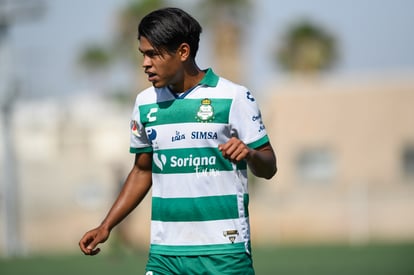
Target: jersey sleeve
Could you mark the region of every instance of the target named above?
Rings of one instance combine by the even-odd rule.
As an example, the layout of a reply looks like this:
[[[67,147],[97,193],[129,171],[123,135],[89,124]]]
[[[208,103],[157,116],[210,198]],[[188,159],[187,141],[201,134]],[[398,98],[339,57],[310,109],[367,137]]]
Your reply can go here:
[[[244,88],[236,95],[230,111],[230,120],[232,135],[238,138],[244,142],[247,146],[253,149],[257,148],[269,142],[269,139],[267,134],[266,129],[263,123],[261,113],[258,106],[257,102],[250,91]]]
[[[137,99],[132,113],[130,125],[130,152],[133,153],[138,153],[151,152],[152,148],[151,144],[148,139],[145,129],[144,125],[142,124],[139,107],[138,100],[139,99]]]

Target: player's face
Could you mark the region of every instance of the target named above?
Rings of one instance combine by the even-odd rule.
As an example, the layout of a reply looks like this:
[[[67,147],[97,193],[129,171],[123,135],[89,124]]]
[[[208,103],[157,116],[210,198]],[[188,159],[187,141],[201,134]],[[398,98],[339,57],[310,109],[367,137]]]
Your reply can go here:
[[[159,87],[170,86],[175,87],[182,80],[183,76],[183,69],[181,60],[178,52],[173,53],[161,52],[157,51],[149,42],[145,37],[141,37],[139,40],[140,43],[139,50],[143,55],[142,65],[148,77],[148,81],[152,83],[154,87],[161,88]]]

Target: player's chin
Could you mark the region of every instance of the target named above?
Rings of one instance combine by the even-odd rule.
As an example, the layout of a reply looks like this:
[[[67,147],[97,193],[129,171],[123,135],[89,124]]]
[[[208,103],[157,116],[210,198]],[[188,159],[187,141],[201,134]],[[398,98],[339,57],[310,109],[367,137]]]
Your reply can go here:
[[[153,81],[152,83],[153,87],[157,88],[161,88],[166,86],[166,84],[160,81]]]

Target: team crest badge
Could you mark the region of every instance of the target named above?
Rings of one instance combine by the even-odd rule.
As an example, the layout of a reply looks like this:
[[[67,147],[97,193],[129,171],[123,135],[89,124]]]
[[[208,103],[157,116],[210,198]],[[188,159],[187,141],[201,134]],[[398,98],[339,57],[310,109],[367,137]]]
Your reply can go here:
[[[223,235],[224,237],[228,237],[228,238],[232,244],[233,243],[234,243],[236,239],[236,238],[239,234],[238,230],[226,230],[228,231],[223,231]]]
[[[206,98],[201,101],[201,104],[197,113],[196,118],[199,122],[210,122],[214,120],[214,109],[212,105],[211,104],[211,100],[207,98]]]

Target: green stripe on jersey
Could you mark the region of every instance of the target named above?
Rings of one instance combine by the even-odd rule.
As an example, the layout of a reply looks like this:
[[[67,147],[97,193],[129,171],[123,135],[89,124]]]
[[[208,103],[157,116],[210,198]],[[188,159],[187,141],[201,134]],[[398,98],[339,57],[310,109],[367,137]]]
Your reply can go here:
[[[176,256],[179,255],[192,256],[192,255],[196,256],[203,255],[216,254],[241,253],[246,252],[246,248],[245,243],[235,243],[231,244],[229,243],[225,243],[227,244],[209,245],[165,245],[151,244],[150,252],[155,254],[170,255]],[[250,243],[249,241],[248,246],[250,252]]]
[[[191,198],[168,198],[152,197],[152,220],[167,222],[180,222],[203,221],[230,219],[234,219],[239,218],[237,195],[224,195],[222,196],[215,196]]]
[[[229,171],[233,170],[232,162],[222,157],[222,153],[216,148],[206,147],[208,148],[191,148],[171,149],[155,151],[153,155],[153,173],[171,174],[176,173],[199,173],[225,171]],[[244,168],[241,164],[238,168]]]
[[[167,124],[183,123],[204,122],[198,118],[197,115],[202,105],[202,99],[181,99],[179,100],[175,100],[143,105],[139,106],[139,110],[142,123],[147,127],[151,126]],[[230,108],[232,101],[231,99],[222,99],[214,98],[208,100],[212,108],[212,118],[205,122],[222,123],[226,124],[228,123]]]

